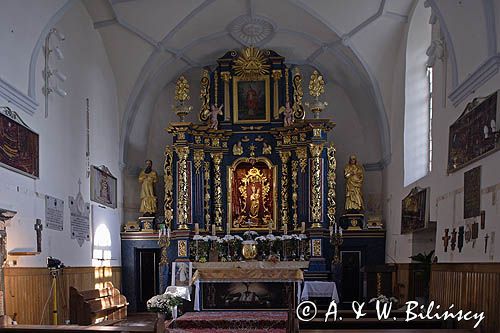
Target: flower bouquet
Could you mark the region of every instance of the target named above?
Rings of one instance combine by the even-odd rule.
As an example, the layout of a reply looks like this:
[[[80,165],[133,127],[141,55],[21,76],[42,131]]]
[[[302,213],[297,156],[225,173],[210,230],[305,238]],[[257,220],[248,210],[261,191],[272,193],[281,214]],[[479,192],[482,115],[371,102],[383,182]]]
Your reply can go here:
[[[151,312],[157,312],[155,313],[165,314],[168,319],[172,319],[172,309],[176,306],[182,304],[181,298],[167,293],[154,296],[147,301],[147,310]]]

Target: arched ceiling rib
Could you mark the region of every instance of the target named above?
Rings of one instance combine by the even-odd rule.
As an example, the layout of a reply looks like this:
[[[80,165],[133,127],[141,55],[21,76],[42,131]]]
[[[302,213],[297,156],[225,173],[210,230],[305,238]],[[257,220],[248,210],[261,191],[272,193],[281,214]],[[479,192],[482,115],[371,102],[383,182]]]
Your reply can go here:
[[[241,48],[244,43],[233,35],[229,29],[235,19],[242,16],[263,18],[271,23],[273,32],[259,46],[275,50],[284,56],[289,63],[308,64],[316,67],[322,71],[325,77],[344,87],[361,112],[366,115],[366,121],[377,124],[383,152],[380,161],[387,160],[390,155],[389,132],[384,104],[390,100],[391,78],[388,74],[395,55],[390,53],[399,47],[399,42],[412,0],[388,0],[374,1],[352,0],[324,1],[278,0],[270,2],[265,0],[249,0],[245,1],[219,0],[162,1],[158,0],[136,1],[103,1],[86,1],[88,9],[103,37],[117,80],[122,116],[121,158],[127,162],[129,145],[137,145],[141,140],[133,135],[142,136],[134,128],[137,118],[147,118],[145,109],[150,107],[163,87],[178,76],[179,70],[214,64],[216,59],[229,49]],[[138,43],[145,44],[127,52],[127,47]],[[164,70],[170,66],[177,66],[175,70]],[[363,48],[363,44],[371,44],[371,48]],[[142,126],[142,131],[147,131],[147,127]]]

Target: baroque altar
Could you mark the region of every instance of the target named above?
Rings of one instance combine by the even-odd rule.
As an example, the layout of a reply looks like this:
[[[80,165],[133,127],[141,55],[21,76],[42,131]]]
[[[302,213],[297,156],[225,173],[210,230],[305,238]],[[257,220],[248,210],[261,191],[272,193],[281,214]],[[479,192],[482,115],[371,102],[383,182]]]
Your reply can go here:
[[[329,237],[335,223],[335,184],[336,170],[335,147],[327,144],[327,133],[335,127],[334,123],[318,116],[327,103],[318,100],[324,89],[324,81],[317,71],[312,74],[309,86],[310,94],[316,98],[309,108],[314,112],[314,118],[306,120],[303,99],[302,75],[298,67],[285,65],[283,57],[273,51],[250,47],[239,51],[230,51],[217,60],[218,65],[215,69],[206,68],[202,70],[200,96],[202,103],[198,116],[200,123],[184,122],[184,117],[192,109],[187,103],[189,96],[189,84],[183,76],[177,82],[175,110],[182,121],[170,123],[166,130],[173,135],[173,146],[166,146],[164,167],[165,179],[165,228],[171,231],[171,260],[193,260],[193,234],[224,235],[239,235],[250,230],[264,234],[270,233],[285,234],[292,233],[309,235],[310,270],[325,271],[331,255]]]

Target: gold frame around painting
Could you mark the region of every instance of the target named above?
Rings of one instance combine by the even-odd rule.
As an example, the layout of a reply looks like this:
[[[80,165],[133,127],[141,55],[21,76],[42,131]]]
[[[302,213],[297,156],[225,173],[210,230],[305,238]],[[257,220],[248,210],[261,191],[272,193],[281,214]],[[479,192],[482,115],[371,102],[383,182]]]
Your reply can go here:
[[[240,157],[233,162],[232,165],[227,167],[227,179],[228,193],[229,193],[227,201],[227,216],[230,226],[230,230],[239,231],[244,231],[251,230],[258,231],[269,230],[268,226],[264,227],[240,228],[233,227],[232,206],[232,188],[233,174],[239,164],[242,163],[262,162],[266,164],[272,171],[273,180],[272,181],[272,185],[273,189],[271,198],[273,206],[272,212],[273,226],[272,230],[276,231],[277,229],[277,166],[272,164],[270,160],[264,157],[253,157],[249,158],[245,157]]]
[[[239,77],[233,77],[233,122],[236,124],[261,123],[266,123],[270,122],[271,118],[270,107],[270,77],[266,75],[261,75],[258,79],[252,80],[243,79]],[[265,84],[265,119],[258,119],[254,120],[250,119],[241,120],[239,119],[238,96],[238,84],[241,82],[258,82],[263,80]]]

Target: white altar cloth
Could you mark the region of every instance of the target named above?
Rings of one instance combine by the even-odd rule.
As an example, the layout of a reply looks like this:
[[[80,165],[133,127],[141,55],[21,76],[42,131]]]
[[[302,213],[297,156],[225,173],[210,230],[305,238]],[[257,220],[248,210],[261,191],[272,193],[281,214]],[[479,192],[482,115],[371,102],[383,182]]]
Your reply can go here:
[[[336,301],[338,304],[339,298],[335,282],[317,281],[305,281],[304,284],[301,296],[301,300],[307,300],[311,297],[322,297],[329,298]]]

